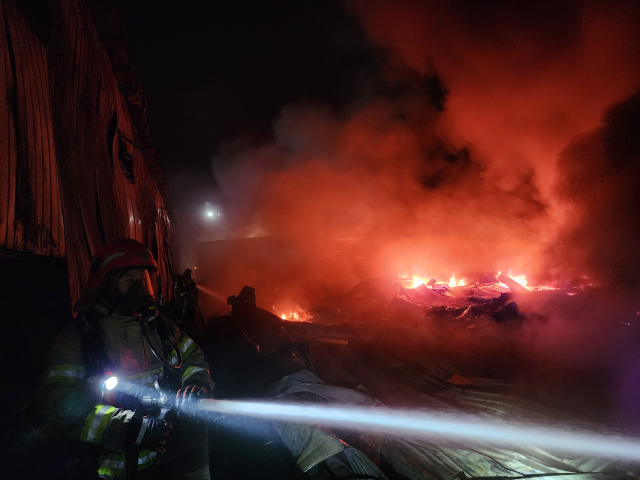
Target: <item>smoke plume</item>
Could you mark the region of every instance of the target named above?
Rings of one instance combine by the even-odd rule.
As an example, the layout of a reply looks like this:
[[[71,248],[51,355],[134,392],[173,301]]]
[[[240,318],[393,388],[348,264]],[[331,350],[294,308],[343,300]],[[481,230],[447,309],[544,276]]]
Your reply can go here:
[[[616,105],[606,112],[603,126],[590,133],[576,137],[563,152],[558,163],[559,181],[557,187],[558,196],[564,201],[571,213],[565,222],[554,255],[560,270],[568,273],[575,277],[586,272],[615,284],[636,285],[640,277],[640,172],[638,168],[640,158],[640,90],[624,102]]]
[[[638,141],[640,100],[632,94],[640,85],[640,9],[635,2],[502,2],[383,0],[346,2],[347,11],[357,16],[372,42],[385,54],[384,86],[375,95],[368,91],[340,112],[325,106],[302,103],[285,107],[274,125],[273,142],[255,145],[240,139],[220,150],[213,160],[214,172],[226,198],[227,225],[217,238],[284,236],[296,252],[295,259],[282,259],[281,281],[308,295],[328,295],[370,276],[424,275],[447,280],[451,274],[474,281],[481,274],[508,271],[548,282],[637,282],[640,278]],[[352,239],[348,256],[328,257],[325,250],[336,239]]]

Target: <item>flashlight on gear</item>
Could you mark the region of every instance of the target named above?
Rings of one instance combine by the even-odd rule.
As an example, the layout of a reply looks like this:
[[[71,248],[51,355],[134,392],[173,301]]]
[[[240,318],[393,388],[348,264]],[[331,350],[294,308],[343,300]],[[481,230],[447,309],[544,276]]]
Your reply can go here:
[[[101,401],[115,406],[118,393],[123,388],[122,382],[120,382],[117,376],[107,373],[100,384]]]
[[[103,384],[105,389],[109,391],[113,390],[117,387],[118,383],[118,378],[115,376],[109,376],[104,382]]]
[[[134,409],[143,408],[141,409],[173,408],[174,398],[161,390],[156,379],[155,385],[155,389],[125,381],[119,381],[117,377],[113,375],[108,375],[101,384],[102,388],[102,399],[111,405],[124,408]]]
[[[100,383],[100,390],[101,402],[116,406],[116,399],[118,392],[123,386],[118,384],[120,383],[117,376],[107,373]]]

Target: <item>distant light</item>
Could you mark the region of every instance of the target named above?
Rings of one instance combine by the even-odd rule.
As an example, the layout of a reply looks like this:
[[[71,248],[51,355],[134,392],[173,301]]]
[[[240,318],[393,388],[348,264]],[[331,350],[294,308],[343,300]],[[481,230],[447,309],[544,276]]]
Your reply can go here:
[[[193,267],[194,270],[198,269],[196,268],[198,267]]]
[[[110,376],[105,382],[105,388],[108,390],[112,390],[117,386],[118,382],[118,381],[117,377],[113,376]]]
[[[205,204],[205,215],[209,218],[211,218],[220,217],[220,213],[216,211],[215,210],[211,203],[207,202]]]

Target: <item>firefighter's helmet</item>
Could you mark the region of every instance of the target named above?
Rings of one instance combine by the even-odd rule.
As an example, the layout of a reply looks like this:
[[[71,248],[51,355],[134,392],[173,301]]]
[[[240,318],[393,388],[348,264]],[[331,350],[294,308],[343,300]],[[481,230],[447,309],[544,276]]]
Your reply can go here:
[[[120,238],[108,242],[96,250],[95,255],[91,260],[89,276],[86,287],[82,295],[74,306],[74,311],[78,312],[87,309],[96,299],[102,291],[109,273],[116,269],[136,268],[145,268],[151,270],[155,270],[157,266],[156,262],[151,252],[142,244],[134,240],[126,238]]]

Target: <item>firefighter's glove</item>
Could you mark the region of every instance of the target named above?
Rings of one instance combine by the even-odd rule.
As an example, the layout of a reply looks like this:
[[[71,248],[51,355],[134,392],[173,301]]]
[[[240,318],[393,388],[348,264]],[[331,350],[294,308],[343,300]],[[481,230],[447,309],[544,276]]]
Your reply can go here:
[[[132,425],[135,444],[140,446],[141,448],[151,450],[161,454],[165,452],[167,440],[173,428],[172,424],[165,420],[150,416],[134,417],[132,420]]]
[[[200,400],[209,398],[208,390],[204,387],[194,385],[190,385],[177,392],[175,402],[175,408],[178,412],[186,415],[190,417],[195,417],[197,413],[197,407]]]

